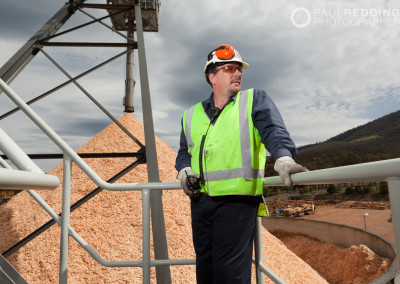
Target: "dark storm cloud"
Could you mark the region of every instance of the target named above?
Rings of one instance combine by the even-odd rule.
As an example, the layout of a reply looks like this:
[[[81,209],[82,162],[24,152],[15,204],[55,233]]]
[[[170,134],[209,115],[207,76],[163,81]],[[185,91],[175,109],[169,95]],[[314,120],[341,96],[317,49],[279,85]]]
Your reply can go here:
[[[56,130],[60,136],[78,136],[93,137],[101,131],[112,122],[107,120],[101,119],[86,119],[80,122],[74,121],[72,122],[64,121],[65,123],[56,127],[55,126]]]
[[[203,72],[207,54],[221,44],[232,44],[251,67],[243,72],[243,88],[265,89],[277,104],[296,143],[305,144],[326,139],[336,134],[384,114],[398,105],[398,65],[395,56],[399,45],[398,28],[384,28],[320,27],[312,26],[302,29],[294,27],[290,22],[290,14],[298,5],[292,1],[221,0],[187,1],[163,0],[159,15],[159,33],[145,33],[145,40],[155,128],[156,133],[175,149],[179,139],[181,115],[186,108],[208,97],[211,92],[210,86],[206,83]],[[103,114],[86,103],[87,99],[75,87],[51,97],[34,108],[70,142],[78,147],[108,124]],[[0,57],[4,63],[6,57],[13,54],[12,50],[32,36],[65,2],[57,0],[20,1],[3,1],[0,13],[0,32],[1,50]],[[79,82],[118,118],[122,112],[122,98],[124,91],[124,56],[110,68],[106,66]],[[93,66],[99,61],[110,56],[99,49],[79,49],[75,56],[71,56],[61,48],[48,48],[48,52],[66,69],[75,75]],[[23,95],[33,90],[42,90],[37,86],[45,82],[52,86],[57,85],[55,71],[46,72],[46,62],[38,57],[31,62],[38,68],[23,70],[31,75],[26,79],[15,80],[15,88]],[[319,8],[324,9],[346,7],[370,8],[372,4],[350,1],[305,1],[301,3],[308,9]],[[107,29],[94,26],[88,30],[77,31],[73,35],[80,39],[92,40],[96,31],[104,39],[114,41]],[[137,62],[135,58],[135,77],[137,84],[135,90],[135,116],[141,118],[140,82]],[[78,12],[66,23],[68,27],[75,26],[77,17],[81,20],[88,20]],[[373,8],[386,7],[385,1],[376,1]],[[20,131],[17,136],[22,139],[26,132]],[[3,102],[0,97],[0,110],[4,109]],[[77,135],[84,135],[81,141]],[[64,118],[57,118],[62,113]]]
[[[52,1],[44,0],[35,0],[33,1],[2,1],[1,6],[0,26],[2,27],[0,31],[0,36],[14,37],[19,38],[29,38],[38,30],[65,4],[61,1],[56,0]]]

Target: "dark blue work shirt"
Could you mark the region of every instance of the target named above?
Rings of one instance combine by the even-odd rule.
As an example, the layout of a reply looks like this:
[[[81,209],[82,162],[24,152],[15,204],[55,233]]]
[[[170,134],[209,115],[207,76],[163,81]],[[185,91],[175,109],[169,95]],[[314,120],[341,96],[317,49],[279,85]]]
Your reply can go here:
[[[254,89],[253,92],[253,103],[252,118],[255,126],[258,131],[267,150],[275,160],[282,156],[294,156],[297,154],[297,150],[287,130],[281,115],[278,110],[275,104],[265,91]],[[188,151],[187,141],[182,127],[180,139],[180,146],[176,160],[175,168],[179,171],[183,168],[191,166],[191,157]],[[208,116],[210,117],[210,110],[215,107],[212,93],[210,97],[202,102],[203,107]],[[236,99],[236,94],[228,102]]]

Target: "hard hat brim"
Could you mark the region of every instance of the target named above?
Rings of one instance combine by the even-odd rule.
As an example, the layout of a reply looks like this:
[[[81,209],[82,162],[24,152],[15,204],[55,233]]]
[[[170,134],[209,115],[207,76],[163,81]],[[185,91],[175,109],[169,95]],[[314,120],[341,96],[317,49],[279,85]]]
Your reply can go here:
[[[208,61],[207,62],[204,68],[204,74],[206,74],[207,67],[213,64],[220,63],[229,64],[227,63],[235,62],[240,63],[242,65],[242,69],[247,69],[249,66],[249,64],[239,59],[236,59],[234,58],[230,60],[221,60],[217,58],[213,58],[212,60]]]

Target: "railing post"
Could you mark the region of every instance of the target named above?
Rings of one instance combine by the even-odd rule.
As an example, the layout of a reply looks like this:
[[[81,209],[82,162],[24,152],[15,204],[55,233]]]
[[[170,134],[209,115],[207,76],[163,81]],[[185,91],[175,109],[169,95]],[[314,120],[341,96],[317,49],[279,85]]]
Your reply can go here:
[[[262,238],[262,231],[261,226],[262,228],[261,218],[263,217],[258,217],[256,218],[255,231],[254,237],[255,247],[255,261],[256,279],[256,283],[259,284],[264,284],[265,282],[264,277],[264,273],[260,270],[259,265],[259,264],[263,262]]]
[[[143,189],[142,192],[142,229],[143,235],[142,239],[143,253],[143,270],[142,268],[143,274],[142,276],[143,280],[143,284],[150,284],[150,189]]]
[[[60,284],[64,284],[68,283],[68,258],[69,240],[69,236],[68,232],[70,217],[70,209],[71,187],[71,177],[72,163],[71,159],[68,155],[64,154],[63,173],[63,180],[62,203],[61,226],[60,251],[59,281]]]
[[[392,221],[394,229],[395,237],[396,249],[397,259],[399,263],[400,247],[400,204],[399,206],[400,198],[400,177],[390,177],[386,180],[388,180],[388,186],[390,203],[392,216]]]

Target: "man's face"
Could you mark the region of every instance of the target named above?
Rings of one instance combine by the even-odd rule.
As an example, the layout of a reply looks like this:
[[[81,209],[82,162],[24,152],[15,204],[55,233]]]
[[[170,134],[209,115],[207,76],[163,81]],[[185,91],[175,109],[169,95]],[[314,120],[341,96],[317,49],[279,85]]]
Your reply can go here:
[[[242,73],[241,71],[241,67],[239,63],[231,62],[233,63],[228,63],[224,65],[217,67],[217,72],[214,74],[210,74],[209,78],[215,92],[227,93],[232,96],[241,90],[241,78]]]

